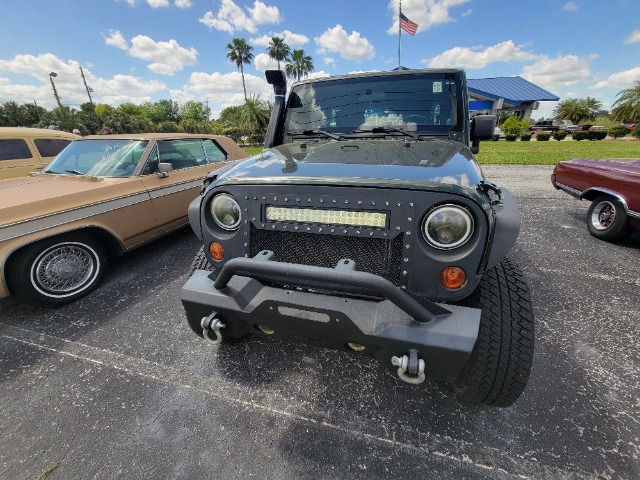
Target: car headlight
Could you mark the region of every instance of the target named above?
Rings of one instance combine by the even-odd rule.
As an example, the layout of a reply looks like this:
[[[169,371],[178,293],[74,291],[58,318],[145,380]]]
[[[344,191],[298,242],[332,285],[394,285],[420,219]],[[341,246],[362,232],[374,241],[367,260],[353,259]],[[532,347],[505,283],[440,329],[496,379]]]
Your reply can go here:
[[[239,205],[235,199],[229,194],[222,193],[213,197],[210,206],[211,215],[217,224],[222,228],[226,230],[233,230],[237,229],[241,221],[241,210]]]
[[[467,242],[473,233],[474,225],[473,218],[469,212],[464,208],[457,205],[448,204],[437,207],[430,212],[425,218],[422,225],[423,236],[428,243],[436,248],[446,250],[455,248],[460,246]]]

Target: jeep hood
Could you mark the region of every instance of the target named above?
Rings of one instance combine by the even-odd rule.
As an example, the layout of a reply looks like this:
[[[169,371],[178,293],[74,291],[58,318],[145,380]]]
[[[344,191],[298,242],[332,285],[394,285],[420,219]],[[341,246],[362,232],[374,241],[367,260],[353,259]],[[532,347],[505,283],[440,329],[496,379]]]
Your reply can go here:
[[[138,178],[99,178],[84,176],[75,176],[51,174],[38,174],[33,176],[17,178],[0,182],[0,226],[18,222],[105,201],[114,198],[139,192],[142,188]]]
[[[367,141],[363,140],[306,142],[291,143],[272,148],[241,162],[218,178],[216,184],[227,183],[292,183],[373,184],[377,185],[402,183],[407,185],[434,184],[454,185],[458,187],[474,188],[485,178],[468,148],[459,142],[444,140],[432,140],[416,141],[410,140],[381,140]]]

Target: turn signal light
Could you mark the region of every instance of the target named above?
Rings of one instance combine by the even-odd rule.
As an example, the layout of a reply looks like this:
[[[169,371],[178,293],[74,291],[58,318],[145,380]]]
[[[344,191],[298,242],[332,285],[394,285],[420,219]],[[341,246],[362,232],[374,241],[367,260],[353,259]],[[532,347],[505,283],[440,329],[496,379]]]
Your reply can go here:
[[[445,268],[440,275],[440,281],[442,285],[446,288],[451,289],[457,289],[462,287],[466,282],[466,274],[462,268],[454,266],[450,266]]]
[[[224,249],[222,245],[220,243],[216,242],[212,242],[209,246],[209,252],[213,258],[215,260],[219,261],[223,260],[224,256]]]

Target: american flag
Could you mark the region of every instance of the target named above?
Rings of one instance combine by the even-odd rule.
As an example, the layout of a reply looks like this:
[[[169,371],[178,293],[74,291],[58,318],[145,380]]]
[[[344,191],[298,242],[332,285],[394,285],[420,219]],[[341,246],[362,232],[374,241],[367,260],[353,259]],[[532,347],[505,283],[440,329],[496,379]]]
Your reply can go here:
[[[399,18],[400,28],[410,35],[415,35],[418,28],[418,24],[414,22],[409,19],[400,11]]]

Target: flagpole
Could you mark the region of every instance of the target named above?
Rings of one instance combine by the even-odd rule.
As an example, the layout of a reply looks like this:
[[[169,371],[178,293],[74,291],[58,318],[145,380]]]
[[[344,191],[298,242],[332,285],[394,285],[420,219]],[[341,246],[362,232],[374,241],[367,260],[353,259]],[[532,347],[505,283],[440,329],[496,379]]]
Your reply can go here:
[[[399,5],[398,26],[398,30],[399,34],[398,43],[398,68],[400,68],[401,64],[401,28],[400,24],[401,4],[401,0],[399,0]]]

